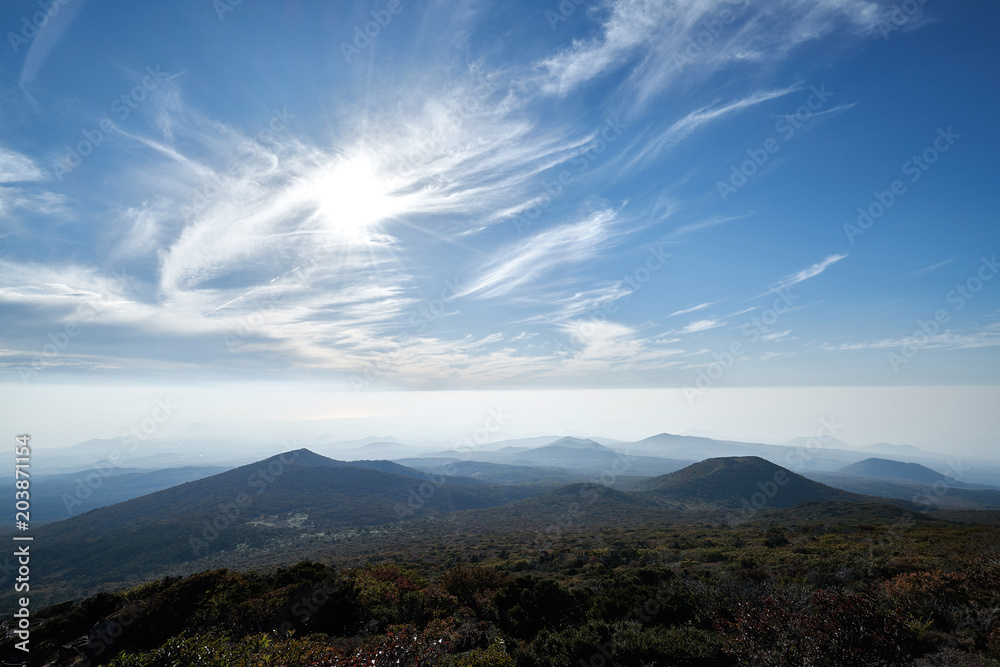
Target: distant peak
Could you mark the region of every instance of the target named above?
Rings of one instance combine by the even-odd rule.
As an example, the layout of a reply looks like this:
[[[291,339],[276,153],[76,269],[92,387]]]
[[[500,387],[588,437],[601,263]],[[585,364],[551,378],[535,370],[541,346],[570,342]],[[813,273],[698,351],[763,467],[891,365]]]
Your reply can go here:
[[[699,463],[695,463],[690,467],[702,466],[706,467],[710,466],[725,466],[736,467],[765,466],[771,468],[781,468],[781,467],[761,457],[752,455],[746,456],[720,457],[706,459]]]
[[[729,440],[726,437],[716,432],[697,429],[692,429],[680,434],[683,437],[691,437],[704,438],[722,441]]]
[[[325,466],[341,464],[341,462],[318,454],[306,448],[300,448],[294,450],[286,451],[267,458],[262,462],[268,462],[277,461],[281,463],[290,465],[294,464],[308,466],[313,466],[318,465]]]
[[[548,446],[552,446],[581,449],[603,449],[603,446],[591,439],[584,439],[572,437],[564,437],[549,444]]]

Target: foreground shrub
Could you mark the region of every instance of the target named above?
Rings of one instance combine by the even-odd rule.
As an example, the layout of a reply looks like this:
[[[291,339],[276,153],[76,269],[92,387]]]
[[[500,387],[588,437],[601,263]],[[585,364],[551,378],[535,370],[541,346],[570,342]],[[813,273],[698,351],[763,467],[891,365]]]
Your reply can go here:
[[[902,617],[880,608],[876,601],[865,595],[836,593],[821,590],[813,594],[808,604],[801,606],[781,596],[769,596],[756,603],[743,603],[738,605],[732,619],[720,619],[717,625],[723,631],[728,643],[728,652],[742,663],[769,666],[793,666],[812,665],[849,666],[864,665],[871,667],[904,664],[910,659],[910,649],[915,643],[913,632]]]

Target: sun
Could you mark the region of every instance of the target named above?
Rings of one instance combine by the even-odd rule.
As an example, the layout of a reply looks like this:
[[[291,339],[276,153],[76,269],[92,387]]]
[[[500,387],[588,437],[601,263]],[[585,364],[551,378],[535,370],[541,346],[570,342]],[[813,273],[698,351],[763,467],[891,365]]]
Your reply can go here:
[[[369,159],[363,156],[351,157],[338,156],[335,162],[322,168],[312,179],[308,188],[308,196],[315,204],[315,214],[322,227],[328,232],[351,237],[364,236],[382,221],[394,215],[399,209],[398,202],[392,195],[386,179],[379,175]]]

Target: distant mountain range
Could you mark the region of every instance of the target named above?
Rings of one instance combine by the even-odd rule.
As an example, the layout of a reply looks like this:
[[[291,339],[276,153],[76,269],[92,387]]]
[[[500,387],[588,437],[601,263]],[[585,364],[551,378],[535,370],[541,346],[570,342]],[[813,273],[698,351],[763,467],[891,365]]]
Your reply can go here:
[[[31,570],[39,587],[80,589],[116,582],[142,581],[169,568],[194,569],[204,556],[223,559],[248,549],[279,550],[305,539],[322,545],[345,531],[472,511],[469,520],[484,522],[494,528],[543,521],[556,510],[573,515],[576,521],[620,520],[624,513],[650,516],[689,509],[723,511],[749,519],[754,511],[787,508],[803,502],[869,503],[876,499],[832,488],[757,457],[715,458],[688,465],[657,459],[660,468],[681,468],[652,478],[605,476],[607,482],[632,483],[627,491],[594,483],[602,478],[565,469],[462,461],[430,473],[389,461],[342,462],[300,449],[69,518],[37,529],[37,569]],[[583,469],[621,459],[619,454],[591,440],[563,439],[551,445],[508,454],[513,458],[541,462],[575,460]],[[647,473],[652,463],[640,463],[634,471]],[[473,477],[456,474],[472,471]]]
[[[933,469],[945,470],[945,461],[909,445],[878,444],[862,448],[853,447],[835,438],[795,438],[784,446],[722,440],[701,436],[663,433],[631,443],[575,437],[538,436],[495,442],[465,450],[434,450],[431,443],[410,444],[386,435],[344,441],[329,433],[314,439],[334,459],[360,462],[393,460],[406,469],[439,473],[468,477],[465,484],[563,484],[582,481],[597,481],[619,487],[630,477],[664,475],[706,458],[756,456],[818,480],[826,473],[837,477],[824,479],[840,489],[900,498],[899,480],[912,484],[930,484],[938,478]],[[273,445],[239,447],[219,437],[213,429],[195,423],[175,436],[145,439],[137,444],[125,438],[93,440],[62,449],[39,449],[33,461],[39,483],[34,501],[37,520],[51,520],[130,499],[273,454]],[[1000,463],[964,462],[961,482],[950,484],[953,489],[990,490],[1000,484]],[[893,470],[865,461],[881,450],[895,453],[887,459],[913,467]],[[105,479],[110,457],[120,458],[113,477]],[[991,505],[992,501],[979,497],[969,500],[974,506]],[[79,479],[99,480],[98,489],[79,484]],[[890,488],[871,483],[880,479],[897,485]],[[382,471],[405,476],[409,473],[383,467]],[[66,469],[62,481],[49,472]],[[954,494],[949,500],[956,504],[962,496]],[[913,475],[914,470],[923,470],[922,477]]]
[[[440,474],[444,472],[459,476],[496,484],[568,484],[589,481],[591,476],[581,472],[575,472],[559,467],[534,466],[502,464],[477,461],[462,461],[451,458],[422,458],[420,459],[400,459],[398,463],[433,474]]]
[[[31,572],[41,581],[71,580],[82,586],[99,581],[124,580],[162,571],[164,567],[191,562],[211,553],[272,544],[275,539],[390,523],[411,517],[505,504],[547,491],[548,486],[499,486],[468,478],[439,476],[429,479],[425,473],[386,461],[350,463],[329,459],[302,448],[199,480],[195,480],[38,528],[36,545],[39,567]]]
[[[593,440],[568,437],[563,437],[543,446],[532,448],[512,445],[508,445],[489,451],[460,452],[454,449],[436,453],[428,457],[406,459],[407,464],[424,469],[431,462],[456,462],[469,461],[517,466],[538,466],[562,468],[568,471],[612,479],[625,476],[660,474],[677,470],[689,464],[692,460],[682,460],[653,456],[636,455],[626,450],[620,451],[600,444]]]
[[[808,473],[812,479],[843,490],[883,497],[909,501],[914,508],[922,511],[930,509],[965,510],[989,510],[1000,509],[1000,487],[967,483],[922,465],[879,458],[868,458],[831,473],[816,472]]]

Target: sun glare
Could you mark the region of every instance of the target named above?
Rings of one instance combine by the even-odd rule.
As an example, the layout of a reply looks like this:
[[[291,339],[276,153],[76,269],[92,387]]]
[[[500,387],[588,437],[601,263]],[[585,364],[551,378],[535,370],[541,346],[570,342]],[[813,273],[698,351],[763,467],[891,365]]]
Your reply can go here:
[[[381,221],[393,215],[398,208],[385,181],[376,171],[369,160],[363,157],[343,158],[319,172],[310,184],[309,195],[316,205],[316,216],[327,231],[350,236],[364,235]]]

